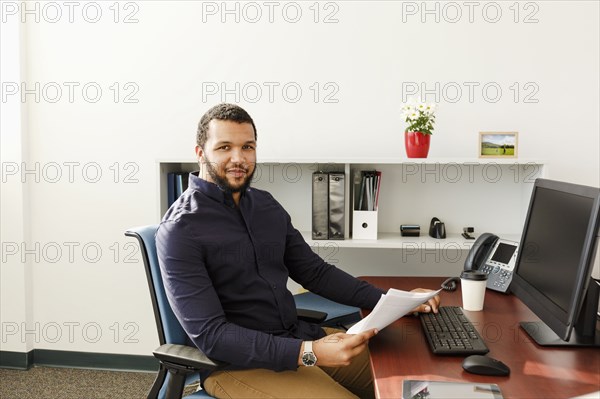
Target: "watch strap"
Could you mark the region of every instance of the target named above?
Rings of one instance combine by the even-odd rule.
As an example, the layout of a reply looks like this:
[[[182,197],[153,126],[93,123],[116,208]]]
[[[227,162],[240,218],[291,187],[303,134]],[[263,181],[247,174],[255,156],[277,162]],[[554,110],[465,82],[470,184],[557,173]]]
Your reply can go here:
[[[309,367],[311,366],[315,366],[317,362],[317,358],[313,351],[313,342],[311,341],[304,341],[304,347],[302,355],[302,364]]]
[[[312,346],[313,342],[311,341],[305,341],[304,346],[304,353],[309,352],[313,352]]]

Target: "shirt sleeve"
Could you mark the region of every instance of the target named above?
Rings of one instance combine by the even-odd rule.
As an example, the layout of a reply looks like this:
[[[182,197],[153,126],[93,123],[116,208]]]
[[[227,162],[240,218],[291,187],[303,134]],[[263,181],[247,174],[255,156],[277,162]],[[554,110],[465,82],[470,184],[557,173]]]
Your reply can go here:
[[[157,253],[167,298],[177,318],[192,342],[210,358],[226,362],[233,366],[241,368],[264,368],[277,371],[297,369],[297,361],[302,341],[294,338],[280,337],[247,328],[228,322],[205,265],[202,247],[193,241],[193,235],[181,221],[168,221],[161,224],[156,235]]]
[[[345,272],[326,262],[314,252],[306,242],[299,231],[293,227],[290,216],[286,211],[287,221],[285,264],[289,271],[291,278],[305,288],[313,292],[336,302],[365,309],[373,309],[385,291],[380,289]]]

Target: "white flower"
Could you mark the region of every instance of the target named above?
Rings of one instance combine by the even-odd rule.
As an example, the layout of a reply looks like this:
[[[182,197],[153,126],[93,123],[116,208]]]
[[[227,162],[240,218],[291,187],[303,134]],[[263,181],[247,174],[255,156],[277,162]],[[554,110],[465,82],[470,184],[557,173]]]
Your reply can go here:
[[[402,107],[402,113],[405,115],[407,115],[413,112],[414,109],[412,105],[407,104]]]
[[[436,105],[434,104],[425,104],[425,113],[428,115],[432,115],[435,113],[436,109]]]
[[[435,120],[436,104],[432,103],[417,103],[411,97],[406,104],[402,108],[402,116],[408,124],[405,131],[419,131],[425,134],[432,134],[434,127]]]

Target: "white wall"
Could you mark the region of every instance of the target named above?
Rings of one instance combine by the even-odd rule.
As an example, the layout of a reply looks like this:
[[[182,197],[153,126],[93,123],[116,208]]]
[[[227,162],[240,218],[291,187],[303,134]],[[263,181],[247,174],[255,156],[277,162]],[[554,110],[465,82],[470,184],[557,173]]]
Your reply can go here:
[[[2,264],[2,323],[37,323],[38,331],[25,336],[35,347],[47,349],[148,354],[157,342],[142,265],[122,233],[127,227],[156,222],[158,198],[157,159],[193,160],[195,126],[202,113],[221,100],[240,103],[252,114],[258,126],[260,158],[404,158],[402,122],[399,111],[408,88],[423,87],[430,91],[425,99],[440,104],[430,157],[476,157],[479,131],[519,131],[519,158],[546,159],[548,178],[599,186],[599,7],[597,2],[474,2],[429,2],[425,7],[434,13],[424,13],[423,2],[320,2],[298,2],[250,3],[228,2],[227,8],[240,14],[222,14],[222,2],[135,2],[75,2],[29,3],[27,14],[20,2],[3,2],[2,21],[22,26],[26,35],[7,39],[24,53],[23,78],[2,69],[3,93],[2,118],[22,92],[9,96],[10,83],[26,82],[23,105],[27,114],[25,124],[2,125],[2,162],[22,162],[34,173],[2,176],[2,243],[24,242],[34,253],[6,256]],[[2,335],[2,350],[27,350],[21,335]],[[303,15],[293,24],[298,7]],[[298,86],[303,93],[293,102]],[[262,19],[254,21],[260,8]],[[255,88],[263,88],[259,99]]]
[[[2,164],[2,189],[0,193],[1,204],[0,215],[2,222],[0,230],[2,245],[2,266],[0,270],[0,300],[1,308],[0,319],[2,336],[0,349],[8,351],[27,352],[33,348],[34,336],[29,334],[22,335],[22,327],[33,323],[32,302],[32,262],[27,258],[23,261],[20,255],[21,249],[20,243],[28,241],[30,236],[29,201],[28,185],[24,185],[17,179],[3,179],[6,175],[16,171],[22,163],[27,161],[27,125],[25,109],[17,98],[9,99],[3,97],[0,124],[0,152]],[[2,51],[0,66],[2,73],[2,81],[20,81],[23,74],[21,58],[22,54],[19,44],[22,31],[20,24],[15,21],[0,25],[0,47]]]

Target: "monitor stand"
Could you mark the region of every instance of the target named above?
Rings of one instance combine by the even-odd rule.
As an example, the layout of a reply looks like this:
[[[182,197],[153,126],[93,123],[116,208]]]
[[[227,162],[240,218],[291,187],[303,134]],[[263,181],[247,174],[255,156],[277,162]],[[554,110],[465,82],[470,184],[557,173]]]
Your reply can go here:
[[[567,341],[562,340],[555,332],[544,323],[540,321],[532,322],[520,322],[521,326],[527,333],[538,345],[545,346],[597,347],[600,347],[600,322],[598,318],[600,291],[600,282],[590,277],[590,282],[587,288],[579,315],[570,335],[570,339]]]
[[[520,322],[521,326],[536,343],[541,346],[560,346],[583,347],[600,347],[600,332],[597,328],[594,336],[585,336],[579,333],[574,329],[571,334],[569,341],[564,341],[543,322]]]

